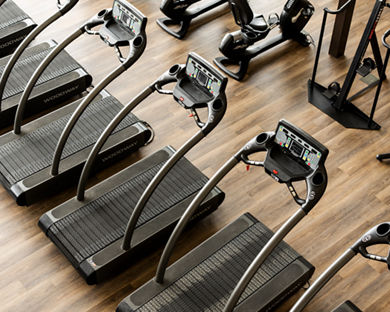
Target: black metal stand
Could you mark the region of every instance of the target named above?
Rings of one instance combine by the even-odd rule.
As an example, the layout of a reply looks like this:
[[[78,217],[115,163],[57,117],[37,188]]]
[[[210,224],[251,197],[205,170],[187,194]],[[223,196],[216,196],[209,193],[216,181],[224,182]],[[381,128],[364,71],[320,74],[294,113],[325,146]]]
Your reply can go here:
[[[390,56],[390,45],[386,42],[386,38],[390,35],[390,28],[389,31],[388,29],[384,35],[383,34],[382,41],[383,45],[387,48],[386,56],[385,57],[383,69],[381,75],[381,77],[374,100],[372,115],[374,111],[378,100],[383,80],[385,80],[381,78],[385,77],[385,72]],[[378,160],[389,159],[390,157],[390,153],[386,153],[384,154],[379,154],[376,156]]]
[[[386,0],[377,0],[374,7],[356,52],[344,82],[339,90],[324,87],[315,81],[326,23],[327,14],[338,14],[344,11],[353,1],[351,0],[346,3],[338,11],[332,11],[326,8],[324,10],[324,14],[317,51],[312,78],[308,83],[308,94],[309,102],[345,127],[350,128],[372,130],[379,130],[381,126],[372,120],[374,115],[377,99],[373,104],[370,115],[368,116],[353,104],[352,101],[373,87],[378,86],[377,93],[382,81],[386,78],[385,72],[386,65],[383,64],[375,31],[376,26],[386,5]],[[370,43],[380,79],[372,83],[352,96],[348,97],[357,73],[362,64],[362,60]]]

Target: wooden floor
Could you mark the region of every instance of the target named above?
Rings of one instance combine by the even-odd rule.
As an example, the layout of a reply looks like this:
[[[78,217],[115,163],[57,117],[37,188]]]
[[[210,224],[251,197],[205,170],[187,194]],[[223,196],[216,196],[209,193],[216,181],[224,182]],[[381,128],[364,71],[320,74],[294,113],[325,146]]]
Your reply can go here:
[[[243,82],[229,80],[227,89],[228,109],[223,122],[187,157],[209,177],[236,151],[246,142],[261,131],[274,130],[279,119],[284,118],[305,130],[330,149],[327,165],[329,182],[325,195],[308,217],[299,224],[285,240],[317,267],[315,278],[367,229],[383,221],[390,221],[390,165],[375,160],[376,153],[390,151],[390,83],[385,81],[375,119],[383,126],[380,131],[364,131],[345,129],[308,103],[306,86],[314,61],[315,47],[305,48],[294,42],[286,42],[251,62],[248,74]],[[75,189],[70,189],[30,207],[18,207],[4,189],[0,188],[0,311],[113,311],[122,298],[153,277],[161,249],[156,251],[115,278],[96,286],[88,286],[66,259],[40,230],[36,224],[41,214],[74,195]],[[187,52],[194,51],[210,61],[219,54],[218,47],[224,34],[237,28],[229,11],[225,8],[196,21],[185,40],[179,41],[163,32],[154,22],[160,17],[159,0],[130,0],[150,19],[147,27],[148,43],[145,53],[137,63],[107,89],[125,103],[150,82],[175,63],[185,63]],[[219,210],[205,219],[185,234],[175,252],[175,260],[244,212],[250,212],[273,229],[277,229],[297,208],[286,187],[275,182],[258,167],[247,172],[244,165],[240,165],[219,184],[227,196]],[[328,284],[306,311],[329,311],[344,300],[350,299],[366,311],[388,311],[390,306],[390,277],[386,265],[368,261],[358,256]],[[168,144],[178,147],[197,130],[195,124],[170,96],[154,95],[135,111],[140,118],[148,121],[156,131],[155,141],[125,161],[91,179],[95,183],[135,161]],[[345,58],[335,59],[327,56],[333,19],[329,18],[318,78],[325,86],[334,80],[342,82],[375,1],[358,0]],[[96,36],[77,40],[68,50],[95,78],[95,84],[117,64],[114,50],[107,48]],[[75,27],[102,9],[113,5],[110,0],[82,0],[73,11],[47,31],[40,39],[54,38],[59,42]],[[41,21],[55,10],[55,0],[14,0],[37,21]],[[321,23],[323,6],[335,8],[338,1],[320,0],[315,2],[316,12],[306,28],[317,42]],[[254,11],[263,13],[280,12],[285,1],[251,1]],[[377,30],[380,37],[387,28],[390,12],[386,8]],[[357,100],[358,105],[367,112],[372,102],[373,92]],[[277,311],[286,311],[298,297],[297,294]],[[389,248],[379,248],[378,253],[387,254]]]

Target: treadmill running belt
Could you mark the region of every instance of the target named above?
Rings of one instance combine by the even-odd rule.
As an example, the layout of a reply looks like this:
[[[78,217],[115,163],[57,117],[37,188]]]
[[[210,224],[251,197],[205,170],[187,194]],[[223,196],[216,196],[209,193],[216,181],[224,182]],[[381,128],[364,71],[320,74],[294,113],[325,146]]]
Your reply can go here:
[[[54,151],[58,140],[71,114],[68,114],[63,117],[20,137],[19,139],[0,146],[0,167],[1,173],[11,185],[51,165]],[[123,106],[113,96],[109,96],[100,100],[96,100],[91,103],[73,129],[62,155],[63,159],[95,143],[104,128],[120,110]],[[135,115],[129,114],[118,126],[115,131],[116,132],[129,126],[139,121]]]
[[[11,25],[26,19],[30,17],[13,2],[13,1],[8,0],[3,4],[1,5],[0,14],[0,30],[5,28]]]
[[[15,95],[21,93],[24,89],[35,70],[53,48],[45,45],[39,45],[31,48],[32,55],[28,56],[22,55],[20,59],[16,64],[8,79],[4,92],[3,99],[5,99]],[[81,67],[66,51],[62,51],[50,64],[43,73],[37,83],[39,85],[50,80],[68,73]],[[0,67],[1,74],[4,71],[5,65]]]
[[[266,226],[259,222],[257,222],[218,250],[162,291],[148,302],[135,310],[140,312],[163,311],[222,311],[231,293],[241,277],[249,265],[271,237],[274,234]],[[291,263],[300,256],[290,247],[286,243],[282,242],[273,252],[256,274],[241,297],[239,303],[247,298],[264,285]]]
[[[146,187],[165,161],[145,171],[111,191],[105,194],[56,222],[49,228],[47,234],[67,256],[73,265],[77,268],[81,262],[117,240],[122,238],[132,210]],[[175,166],[164,179],[153,194],[140,217],[137,227],[156,217],[173,206],[201,189],[207,181],[206,177],[200,172],[187,160],[183,157]]]

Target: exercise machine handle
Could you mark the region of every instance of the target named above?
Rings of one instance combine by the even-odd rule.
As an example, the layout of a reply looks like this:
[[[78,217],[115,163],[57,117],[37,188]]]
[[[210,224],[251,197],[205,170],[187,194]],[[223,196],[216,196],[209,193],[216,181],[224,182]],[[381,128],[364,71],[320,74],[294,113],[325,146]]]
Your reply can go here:
[[[334,15],[334,14],[338,15],[337,14],[341,13],[347,9],[352,2],[357,1],[355,0],[350,0],[347,2],[342,6],[336,10],[330,10],[329,8],[325,7],[324,10],[326,13]]]
[[[336,273],[348,263],[353,257],[359,253],[364,257],[371,260],[387,263],[389,270],[389,253],[387,257],[371,254],[367,252],[367,247],[378,245],[390,245],[390,222],[382,223],[372,228],[367,232],[340,256],[332,265],[328,267],[300,298],[291,309],[290,312],[301,312],[305,307]]]
[[[130,50],[129,54],[125,61],[116,68],[108,75],[96,86],[92,90],[76,109],[71,116],[61,134],[54,153],[51,172],[52,175],[57,175],[59,171],[59,166],[63,150],[72,130],[85,110],[89,105],[103,89],[121,74],[134,64],[140,57],[144,51],[146,46],[146,33],[141,31],[133,40],[129,42]]]
[[[177,72],[173,73],[174,72],[167,71],[158,79],[146,88],[134,98],[127,104],[122,109],[113,119],[102,133],[96,142],[91,151],[87,159],[82,171],[79,181],[77,191],[77,199],[80,201],[84,200],[86,184],[92,168],[97,156],[101,150],[103,146],[108,139],[111,134],[120,123],[129,113],[149,96],[157,90],[157,88],[162,88],[166,84],[176,81],[176,76]],[[177,71],[181,71],[179,70],[185,67],[183,66],[178,65]]]
[[[332,277],[336,275],[338,271],[346,265],[356,254],[356,253],[353,249],[349,248],[330,266],[325,270],[305,292],[294,305],[290,310],[290,312],[298,312],[302,311],[305,307],[313,298],[326,284]]]
[[[61,5],[59,0],[58,1],[58,6],[59,10],[34,29],[21,43],[12,55],[10,59],[6,65],[0,79],[0,112],[1,110],[1,104],[5,88],[11,72],[22,54],[32,41],[44,30],[58,19],[64,15],[69,11],[77,4],[79,0],[73,0]]]
[[[186,209],[173,231],[164,249],[158,265],[155,279],[157,283],[163,283],[166,269],[174,248],[181,234],[202,202],[216,185],[241,161],[247,162],[246,161],[249,155],[259,152],[267,151],[268,144],[273,140],[274,134],[273,132],[266,132],[257,136],[251,140],[220,168],[204,186]],[[253,165],[257,166],[257,164],[251,163],[247,165]]]
[[[21,134],[21,125],[23,117],[24,112],[27,104],[28,99],[35,85],[44,71],[50,64],[55,57],[66,47],[80,36],[85,33],[86,26],[90,26],[94,27],[98,25],[103,24],[104,20],[103,21],[104,16],[96,15],[80,27],[74,32],[65,39],[50,52],[34,72],[28,83],[25,88],[17,108],[14,125],[14,134]]]
[[[69,0],[64,2],[64,4],[61,0],[57,0],[57,6],[62,15],[64,15],[70,11],[79,1],[80,0]]]
[[[382,37],[382,44],[388,49],[390,49],[390,45],[387,41],[386,39],[390,36],[390,29],[388,29],[384,34]]]

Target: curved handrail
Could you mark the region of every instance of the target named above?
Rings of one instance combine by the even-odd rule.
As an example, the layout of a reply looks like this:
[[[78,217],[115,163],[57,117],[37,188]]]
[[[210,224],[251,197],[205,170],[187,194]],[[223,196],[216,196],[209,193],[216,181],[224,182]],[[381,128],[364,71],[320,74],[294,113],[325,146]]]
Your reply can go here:
[[[22,42],[15,51],[6,65],[0,79],[0,112],[1,110],[1,104],[3,97],[5,88],[12,70],[22,54],[32,41],[45,29],[63,15],[58,11],[33,30]]]
[[[349,248],[329,267],[321,274],[304,294],[299,299],[290,310],[289,312],[298,312],[302,311],[305,307],[312,299],[326,284],[333,276],[353,258],[357,253],[353,250]]]
[[[83,34],[85,30],[81,29],[78,29],[57,46],[49,53],[38,67],[34,72],[25,88],[16,111],[15,119],[14,124],[14,134],[21,134],[21,125],[25,108],[26,108],[28,99],[35,85],[44,71],[49,65],[56,56],[67,46],[72,42]]]
[[[130,47],[130,51],[128,56],[123,63],[122,63],[109,74],[96,86],[92,90],[84,100],[80,104],[74,112],[63,130],[56,147],[53,158],[51,173],[53,175],[57,175],[59,171],[59,166],[64,148],[73,128],[85,110],[89,105],[102,90],[115,79],[133,65],[139,58],[142,54],[146,46],[146,34],[140,34],[136,37],[129,43]],[[139,45],[134,46],[135,39]]]
[[[11,72],[17,62],[22,54],[32,41],[44,30],[50,25],[63,16],[73,8],[80,0],[74,0],[68,1],[64,4],[61,4],[60,0],[57,0],[57,7],[60,10],[48,18],[37,27],[25,38],[14,52],[5,67],[0,79],[0,112],[1,110],[1,104],[3,97],[4,91]],[[0,6],[2,4],[0,1]]]
[[[147,202],[150,198],[155,190],[164,178],[181,158],[198,143],[206,136],[201,129],[192,137],[181,146],[167,161],[153,178],[144,191],[142,195],[138,201],[132,213],[125,230],[122,246],[122,250],[129,250],[131,247],[131,243],[134,232],[136,228],[137,223],[141,214],[145,207]]]
[[[96,158],[101,149],[111,134],[123,119],[138,105],[146,98],[156,90],[152,87],[147,87],[119,112],[109,124],[100,136],[93,147],[86,161],[81,174],[77,190],[77,200],[84,200],[85,191],[86,185],[87,180]],[[56,171],[52,172],[52,174],[56,174]],[[53,163],[53,169],[54,167],[54,161]],[[57,171],[58,173],[58,166]]]

